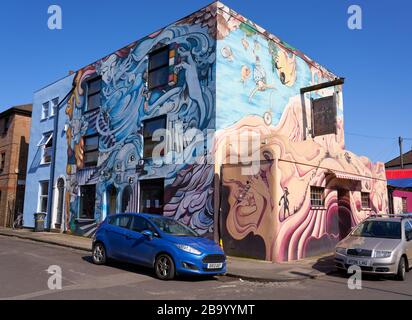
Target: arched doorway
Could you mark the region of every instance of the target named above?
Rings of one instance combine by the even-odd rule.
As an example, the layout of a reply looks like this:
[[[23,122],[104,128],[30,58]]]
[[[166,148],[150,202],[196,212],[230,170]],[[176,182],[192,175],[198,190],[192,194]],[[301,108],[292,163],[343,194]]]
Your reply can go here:
[[[107,214],[110,215],[116,214],[116,209],[117,195],[117,191],[114,185],[110,185],[107,189]]]
[[[65,182],[63,178],[59,178],[57,182],[57,204],[56,217],[55,228],[60,229],[61,229],[62,225],[63,217],[64,194],[65,186]]]

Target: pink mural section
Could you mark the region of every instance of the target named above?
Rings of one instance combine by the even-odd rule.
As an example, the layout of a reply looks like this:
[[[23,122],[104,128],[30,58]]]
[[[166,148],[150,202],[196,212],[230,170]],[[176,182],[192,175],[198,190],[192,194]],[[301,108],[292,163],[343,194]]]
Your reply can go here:
[[[337,242],[346,236],[354,226],[373,213],[386,213],[388,209],[387,189],[384,164],[372,163],[368,158],[356,155],[345,148],[343,112],[343,89],[340,85],[300,95],[300,88],[334,80],[335,76],[302,53],[288,45],[258,26],[224,6],[220,6],[218,14],[217,113],[217,128],[215,146],[215,173],[220,176],[220,236],[227,254],[279,262],[300,259],[332,251]],[[312,118],[311,99],[321,97],[336,96],[336,133],[314,137],[311,133]],[[233,93],[229,96],[218,90],[227,83],[233,83]],[[317,189],[320,195],[320,204],[313,200],[313,195]],[[236,74],[241,74],[241,81],[232,81]],[[244,145],[255,146],[245,152]],[[249,161],[242,161],[246,153]]]

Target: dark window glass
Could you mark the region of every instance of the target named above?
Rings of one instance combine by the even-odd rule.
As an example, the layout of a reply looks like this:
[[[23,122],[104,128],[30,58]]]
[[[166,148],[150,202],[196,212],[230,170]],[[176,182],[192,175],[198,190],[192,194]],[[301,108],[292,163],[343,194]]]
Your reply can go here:
[[[86,185],[80,187],[80,201],[79,214],[79,218],[86,219],[94,219],[95,203],[96,190],[96,186],[94,185]]]
[[[365,221],[358,226],[352,234],[352,236],[359,237],[384,238],[391,239],[401,239],[401,223],[394,221]]]
[[[134,216],[133,219],[133,221],[131,229],[136,232],[138,232],[140,233],[147,230],[154,232],[155,232],[155,230],[151,224],[148,221],[141,217]]]
[[[5,167],[5,162],[6,154],[4,151],[2,154],[1,152],[0,167],[0,172],[4,172],[3,171]]]
[[[163,214],[164,196],[164,179],[154,179],[152,180],[144,180],[140,181],[140,212],[144,213],[148,213]]]
[[[149,89],[153,89],[158,87],[163,86],[168,84],[169,70],[169,48],[170,47],[166,46],[149,54],[148,82]]]
[[[100,107],[101,101],[100,102],[101,84],[101,78],[97,78],[92,80],[87,83],[87,103],[88,101],[87,107],[87,111],[94,110]]]
[[[92,136],[88,136],[84,137],[84,166],[87,167],[93,167],[97,165],[99,152],[98,151],[99,138],[96,134]]]
[[[5,117],[4,119],[3,117],[2,124],[2,134],[5,135],[7,134],[10,126],[10,119],[9,117]]]
[[[156,145],[164,141],[164,137],[161,137],[160,141],[153,141],[153,135],[156,130],[162,129],[166,129],[166,116],[156,118],[143,121],[143,128],[144,126],[143,133],[144,144],[143,157],[146,158],[152,158],[154,149]],[[164,149],[160,155],[163,156],[164,154]]]
[[[149,88],[151,88],[151,89],[165,85],[168,83],[169,70],[168,66],[149,72]]]

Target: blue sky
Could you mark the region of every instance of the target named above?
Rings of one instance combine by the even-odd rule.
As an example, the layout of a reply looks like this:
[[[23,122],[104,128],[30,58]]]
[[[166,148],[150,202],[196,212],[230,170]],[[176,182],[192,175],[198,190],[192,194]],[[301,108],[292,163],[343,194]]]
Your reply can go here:
[[[315,0],[307,1],[227,0],[223,2],[297,48],[338,75],[347,78],[344,90],[344,111],[347,148],[358,154],[367,156],[376,161],[387,161],[398,154],[397,135],[412,138],[412,77],[412,63],[409,56],[412,49],[412,2],[408,0]],[[0,111],[14,105],[30,102],[35,91],[68,74],[69,70],[76,70],[135,40],[140,38],[210,3],[209,0],[148,1],[122,0],[111,1],[103,0],[49,0],[7,0],[0,3],[0,37],[1,41],[0,60]],[[50,31],[47,27],[47,8],[53,4],[61,5],[63,12],[63,30]],[[359,4],[363,11],[363,30],[353,31],[347,28],[347,9],[352,4]],[[404,150],[412,150],[412,140],[405,140]]]

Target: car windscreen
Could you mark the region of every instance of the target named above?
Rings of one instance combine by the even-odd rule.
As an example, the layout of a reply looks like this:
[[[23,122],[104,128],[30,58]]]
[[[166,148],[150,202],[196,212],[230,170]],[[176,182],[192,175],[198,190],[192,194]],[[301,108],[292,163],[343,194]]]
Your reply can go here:
[[[172,235],[178,236],[182,236],[199,237],[199,234],[193,230],[181,223],[172,219],[157,217],[150,217],[149,219],[153,224],[154,222],[155,226],[163,232]]]
[[[401,223],[397,221],[365,221],[358,226],[352,233],[351,235],[357,237],[385,238],[388,239],[401,239]]]

